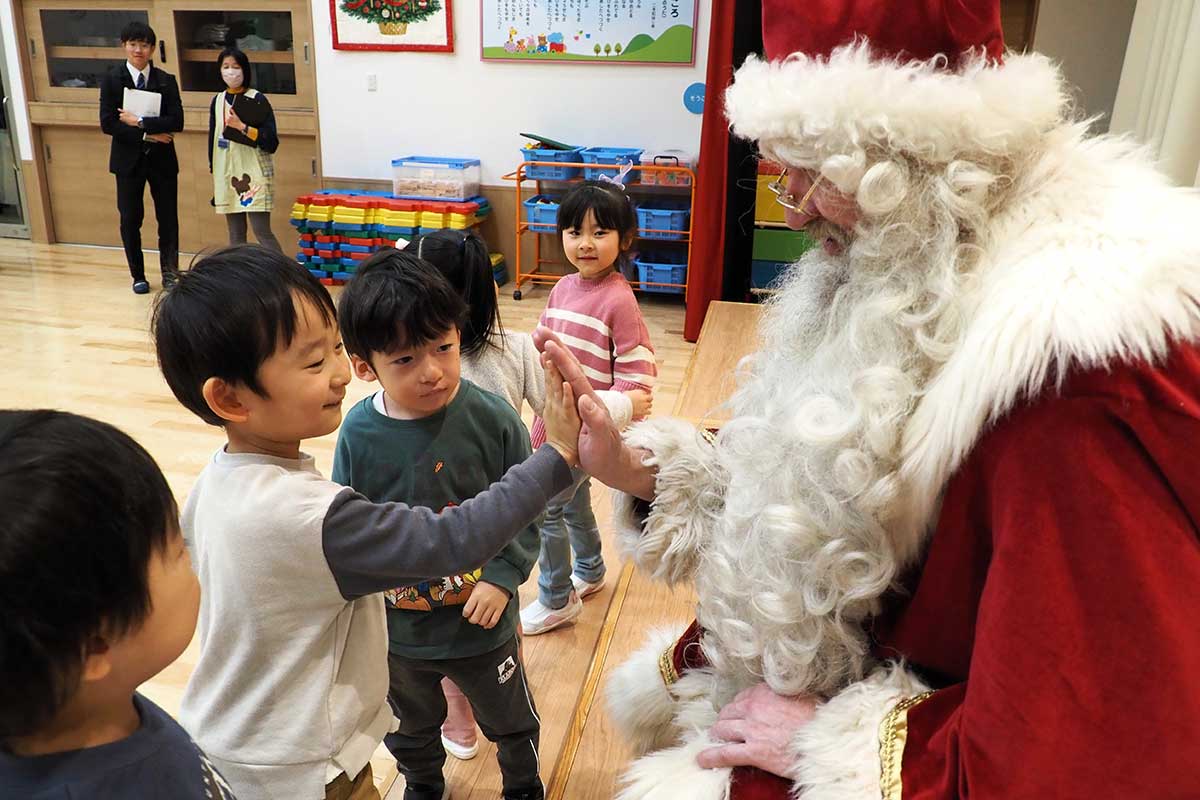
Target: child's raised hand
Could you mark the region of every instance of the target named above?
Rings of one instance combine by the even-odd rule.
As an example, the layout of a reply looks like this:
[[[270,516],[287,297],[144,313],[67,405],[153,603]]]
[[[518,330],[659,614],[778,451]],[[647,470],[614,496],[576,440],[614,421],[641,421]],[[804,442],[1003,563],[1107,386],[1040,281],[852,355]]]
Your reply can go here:
[[[476,584],[467,600],[462,613],[463,617],[470,623],[488,629],[493,628],[499,621],[510,599],[510,595],[505,589],[490,583],[481,581]]]
[[[578,446],[581,421],[576,407],[575,396],[570,384],[566,383],[549,355],[543,355],[543,365],[545,369],[546,401],[543,413],[543,420],[546,430],[547,443],[559,452],[568,465],[575,466],[578,462]]]
[[[632,406],[632,418],[635,420],[643,419],[649,416],[652,410],[653,398],[651,391],[638,389],[639,390],[630,390],[623,393],[631,400]]]

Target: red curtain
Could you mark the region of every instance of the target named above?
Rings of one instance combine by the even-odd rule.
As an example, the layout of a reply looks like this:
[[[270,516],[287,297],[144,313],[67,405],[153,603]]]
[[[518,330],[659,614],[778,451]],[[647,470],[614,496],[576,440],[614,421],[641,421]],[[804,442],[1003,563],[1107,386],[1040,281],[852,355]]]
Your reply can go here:
[[[732,79],[734,64],[735,0],[713,0],[712,6],[706,77],[706,92],[691,231],[692,241],[684,335],[686,340],[695,341],[699,335],[709,303],[722,297],[726,222],[726,191],[729,169],[728,149],[729,131],[724,112],[724,92]]]

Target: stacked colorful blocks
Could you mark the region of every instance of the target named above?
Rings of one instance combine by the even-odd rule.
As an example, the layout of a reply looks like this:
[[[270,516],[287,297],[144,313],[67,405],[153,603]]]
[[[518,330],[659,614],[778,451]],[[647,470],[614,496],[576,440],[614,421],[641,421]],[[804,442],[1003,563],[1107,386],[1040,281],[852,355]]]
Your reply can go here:
[[[446,228],[463,230],[479,224],[491,210],[485,197],[477,197],[467,202],[453,202],[402,199],[378,192],[323,190],[299,197],[293,205],[290,222],[299,232],[297,260],[328,285],[341,284],[352,277],[359,263],[381,248],[395,245],[397,239],[408,239]]]

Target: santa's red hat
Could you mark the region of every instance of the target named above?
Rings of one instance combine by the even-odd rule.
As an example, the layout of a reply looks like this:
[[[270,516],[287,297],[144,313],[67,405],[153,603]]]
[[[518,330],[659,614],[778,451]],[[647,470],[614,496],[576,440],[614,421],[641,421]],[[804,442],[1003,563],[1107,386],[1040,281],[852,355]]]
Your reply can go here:
[[[997,0],[772,0],[763,0],[765,60],[752,57],[738,70],[724,101],[735,134],[758,141],[765,154],[792,164],[819,165],[832,156],[849,155],[859,162],[880,153],[902,153],[919,160],[945,163],[975,153],[1011,154],[1031,146],[1063,119],[1068,99],[1058,68],[1042,55],[1005,53]]]

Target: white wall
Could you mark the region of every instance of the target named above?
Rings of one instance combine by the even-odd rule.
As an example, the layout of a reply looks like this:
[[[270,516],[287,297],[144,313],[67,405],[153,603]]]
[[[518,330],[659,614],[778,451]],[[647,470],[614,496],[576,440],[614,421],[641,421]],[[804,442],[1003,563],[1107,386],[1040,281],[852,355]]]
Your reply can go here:
[[[481,158],[483,183],[494,186],[520,162],[521,131],[536,133],[573,144],[684,149],[696,154],[699,148],[701,116],[689,113],[682,104],[685,87],[704,80],[709,34],[710,3],[699,2],[695,65],[653,67],[528,64],[480,61],[480,0],[453,0],[455,53],[333,51],[329,30],[329,0],[312,0],[323,169],[325,176],[361,178],[391,178],[391,158],[409,155],[432,155]],[[367,92],[367,74],[378,76],[378,91]]]
[[[0,32],[3,38],[3,48],[6,63],[5,67],[10,91],[9,104],[15,124],[15,129],[19,152],[19,159],[24,161],[32,159],[31,133],[26,104],[26,94],[20,67],[18,46],[22,46],[16,35],[12,5],[13,0],[0,0]]]
[[[1077,99],[1082,110],[1088,116],[1102,113],[1103,117],[1094,127],[1100,131],[1108,131],[1137,0],[1042,0],[1039,7],[1032,49],[1061,62],[1066,78],[1078,88]]]

